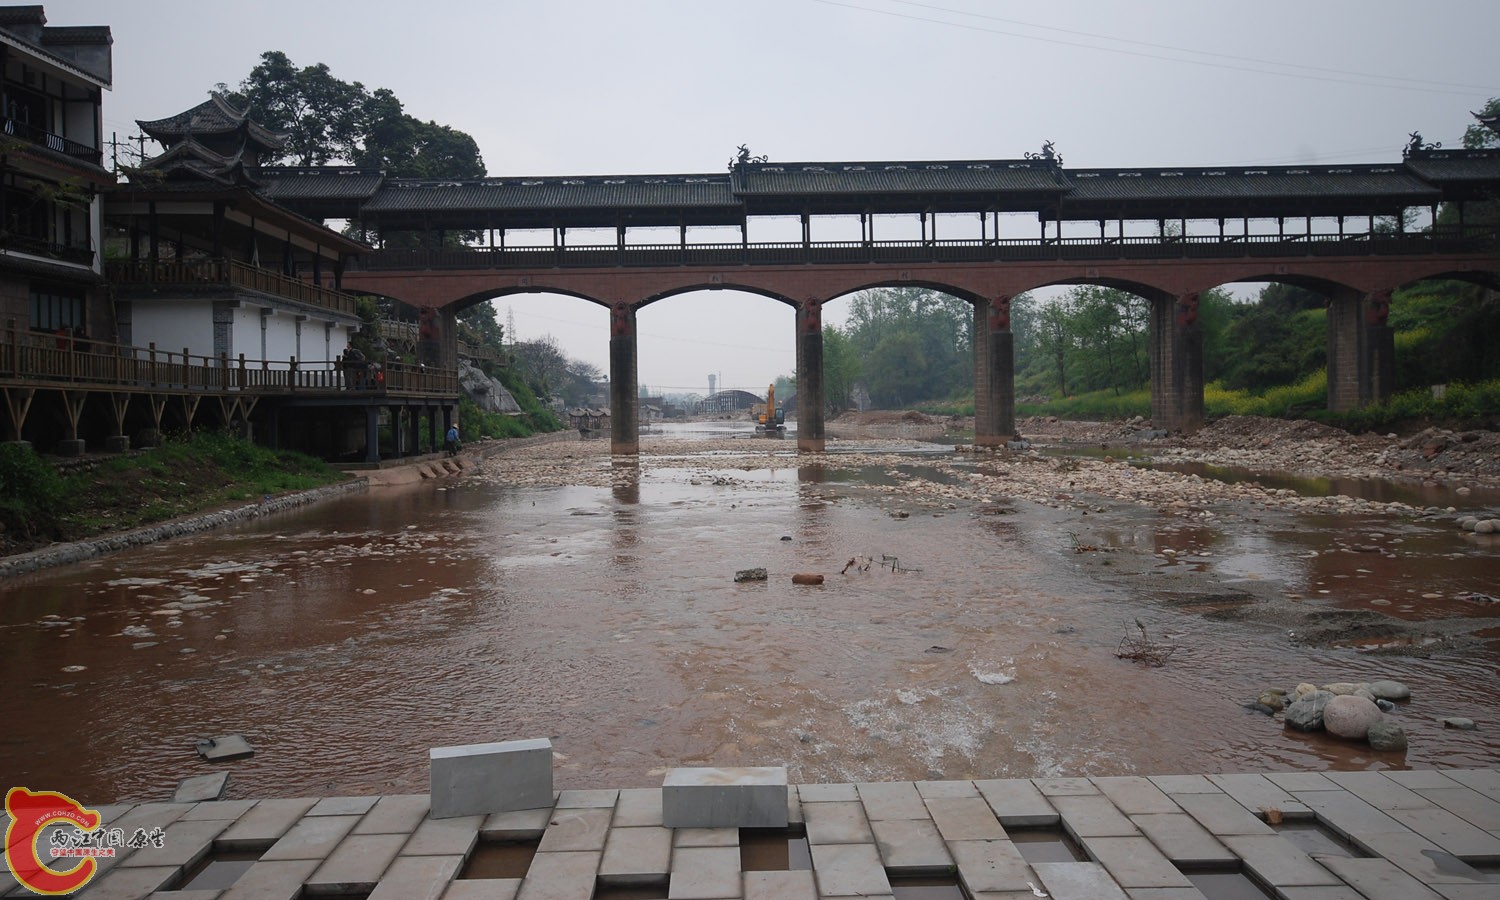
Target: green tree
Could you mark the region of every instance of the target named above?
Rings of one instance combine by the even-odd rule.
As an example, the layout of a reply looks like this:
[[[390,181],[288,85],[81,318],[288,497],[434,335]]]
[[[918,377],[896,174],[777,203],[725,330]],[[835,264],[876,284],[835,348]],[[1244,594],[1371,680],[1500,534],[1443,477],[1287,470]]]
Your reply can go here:
[[[875,405],[888,408],[945,398],[967,389],[972,380],[972,331],[973,307],[965,300],[927,289],[885,288],[861,292],[852,299],[846,332],[856,358],[861,361],[861,376]]]
[[[835,415],[853,407],[853,391],[860,374],[860,362],[850,337],[842,331],[830,325],[825,325],[823,332],[823,374],[826,405]]]

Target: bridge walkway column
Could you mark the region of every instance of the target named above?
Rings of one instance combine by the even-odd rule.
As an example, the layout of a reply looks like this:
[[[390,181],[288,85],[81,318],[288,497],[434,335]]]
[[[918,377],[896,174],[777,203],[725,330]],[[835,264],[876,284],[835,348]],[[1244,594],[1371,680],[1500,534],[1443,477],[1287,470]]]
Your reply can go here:
[[[1151,415],[1156,427],[1172,431],[1192,431],[1204,424],[1203,333],[1198,318],[1199,295],[1195,292],[1179,296],[1161,295],[1152,298],[1150,330],[1151,390]]]
[[[609,349],[610,364],[611,454],[627,454],[634,455],[639,453],[639,438],[638,353],[635,309],[624,302],[614,304],[611,310],[611,329]]]
[[[823,452],[826,443],[823,341],[821,318],[821,302],[810,298],[799,305],[796,321],[797,381],[797,446],[799,451]]]
[[[1010,296],[1002,294],[995,297],[988,304],[976,305],[974,318],[975,390],[975,445],[982,447],[1003,446],[1015,436],[1014,359],[1014,336],[1010,328]]]
[[[1391,291],[1382,291],[1365,294],[1357,291],[1340,291],[1330,298],[1327,321],[1327,354],[1328,410],[1342,412],[1388,401],[1394,389],[1394,332],[1387,324]]]

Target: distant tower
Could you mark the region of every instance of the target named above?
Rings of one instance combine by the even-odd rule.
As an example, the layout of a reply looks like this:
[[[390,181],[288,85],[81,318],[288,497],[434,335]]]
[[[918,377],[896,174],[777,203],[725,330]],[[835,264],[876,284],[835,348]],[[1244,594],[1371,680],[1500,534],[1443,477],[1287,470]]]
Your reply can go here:
[[[504,338],[507,344],[513,348],[515,341],[515,321],[513,307],[507,306],[507,318]]]
[[[716,376],[712,373],[708,375],[709,392],[710,398],[716,393]]]

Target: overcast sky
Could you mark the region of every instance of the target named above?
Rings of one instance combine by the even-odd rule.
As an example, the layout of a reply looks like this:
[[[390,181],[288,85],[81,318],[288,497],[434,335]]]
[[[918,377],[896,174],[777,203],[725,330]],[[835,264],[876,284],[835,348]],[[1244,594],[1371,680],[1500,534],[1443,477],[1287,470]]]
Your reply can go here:
[[[1500,92],[1500,3],[1495,0],[1131,0],[1037,3],[875,0],[582,0],[386,2],[382,0],[259,0],[252,4],[205,0],[54,0],[45,4],[50,25],[111,25],[114,38],[114,91],[105,97],[105,130],[136,135],[134,120],[166,117],[201,102],[215,83],[239,84],[266,50],[283,50],[298,67],[323,62],[340,79],[391,89],[411,113],[474,135],[491,176],[721,172],[741,142],[774,162],[1016,158],[1053,140],[1067,168],[1396,162],[1410,132],[1456,147],[1473,111]],[[639,380],[657,389],[706,391],[707,373],[723,373],[721,385],[756,390],[795,367],[791,309],[763,297],[725,292],[687,295],[653,304],[640,313]],[[551,296],[506,298],[498,303],[502,323],[513,312],[518,339],[554,335],[569,354],[607,369],[607,313],[583,300]],[[825,312],[825,322],[840,322],[841,300]]]

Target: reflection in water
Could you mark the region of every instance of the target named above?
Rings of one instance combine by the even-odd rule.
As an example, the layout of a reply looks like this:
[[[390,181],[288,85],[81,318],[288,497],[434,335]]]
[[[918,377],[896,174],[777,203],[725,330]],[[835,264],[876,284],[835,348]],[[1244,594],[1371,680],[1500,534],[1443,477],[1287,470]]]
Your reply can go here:
[[[1496,764],[1500,750],[1480,732],[1442,730],[1436,715],[1496,719],[1495,648],[1447,659],[1379,658],[1296,646],[1275,630],[1163,601],[1184,577],[1267,583],[1326,607],[1380,608],[1398,617],[1500,616],[1453,598],[1494,580],[1493,555],[1445,527],[1384,519],[1184,519],[1130,506],[1087,516],[1033,505],[922,505],[871,484],[889,476],[788,459],[788,469],[745,471],[709,456],[691,469],[589,457],[579,464],[611,466],[613,486],[545,488],[458,479],[380,490],[7,583],[1,616],[0,768],[14,781],[97,801],[166,798],[178,779],[212,770],[192,753],[197,737],[245,734],[257,755],[231,765],[230,796],[396,793],[426,790],[428,747],[541,736],[553,738],[560,788],[651,786],[672,765],[787,765],[794,782]],[[1266,685],[1395,677],[1412,685],[1416,698],[1397,712],[1412,742],[1404,758],[1282,727],[1239,706]],[[1164,669],[1141,668],[1113,657],[1123,628],[1138,617],[1182,646]],[[1144,558],[1143,575],[1105,578],[1130,555]],[[763,565],[768,581],[735,585],[733,572]],[[795,572],[826,574],[823,587],[793,586]],[[1113,553],[1074,554],[1072,533]],[[841,569],[854,557],[901,563]],[[891,471],[920,477],[921,456]]]

